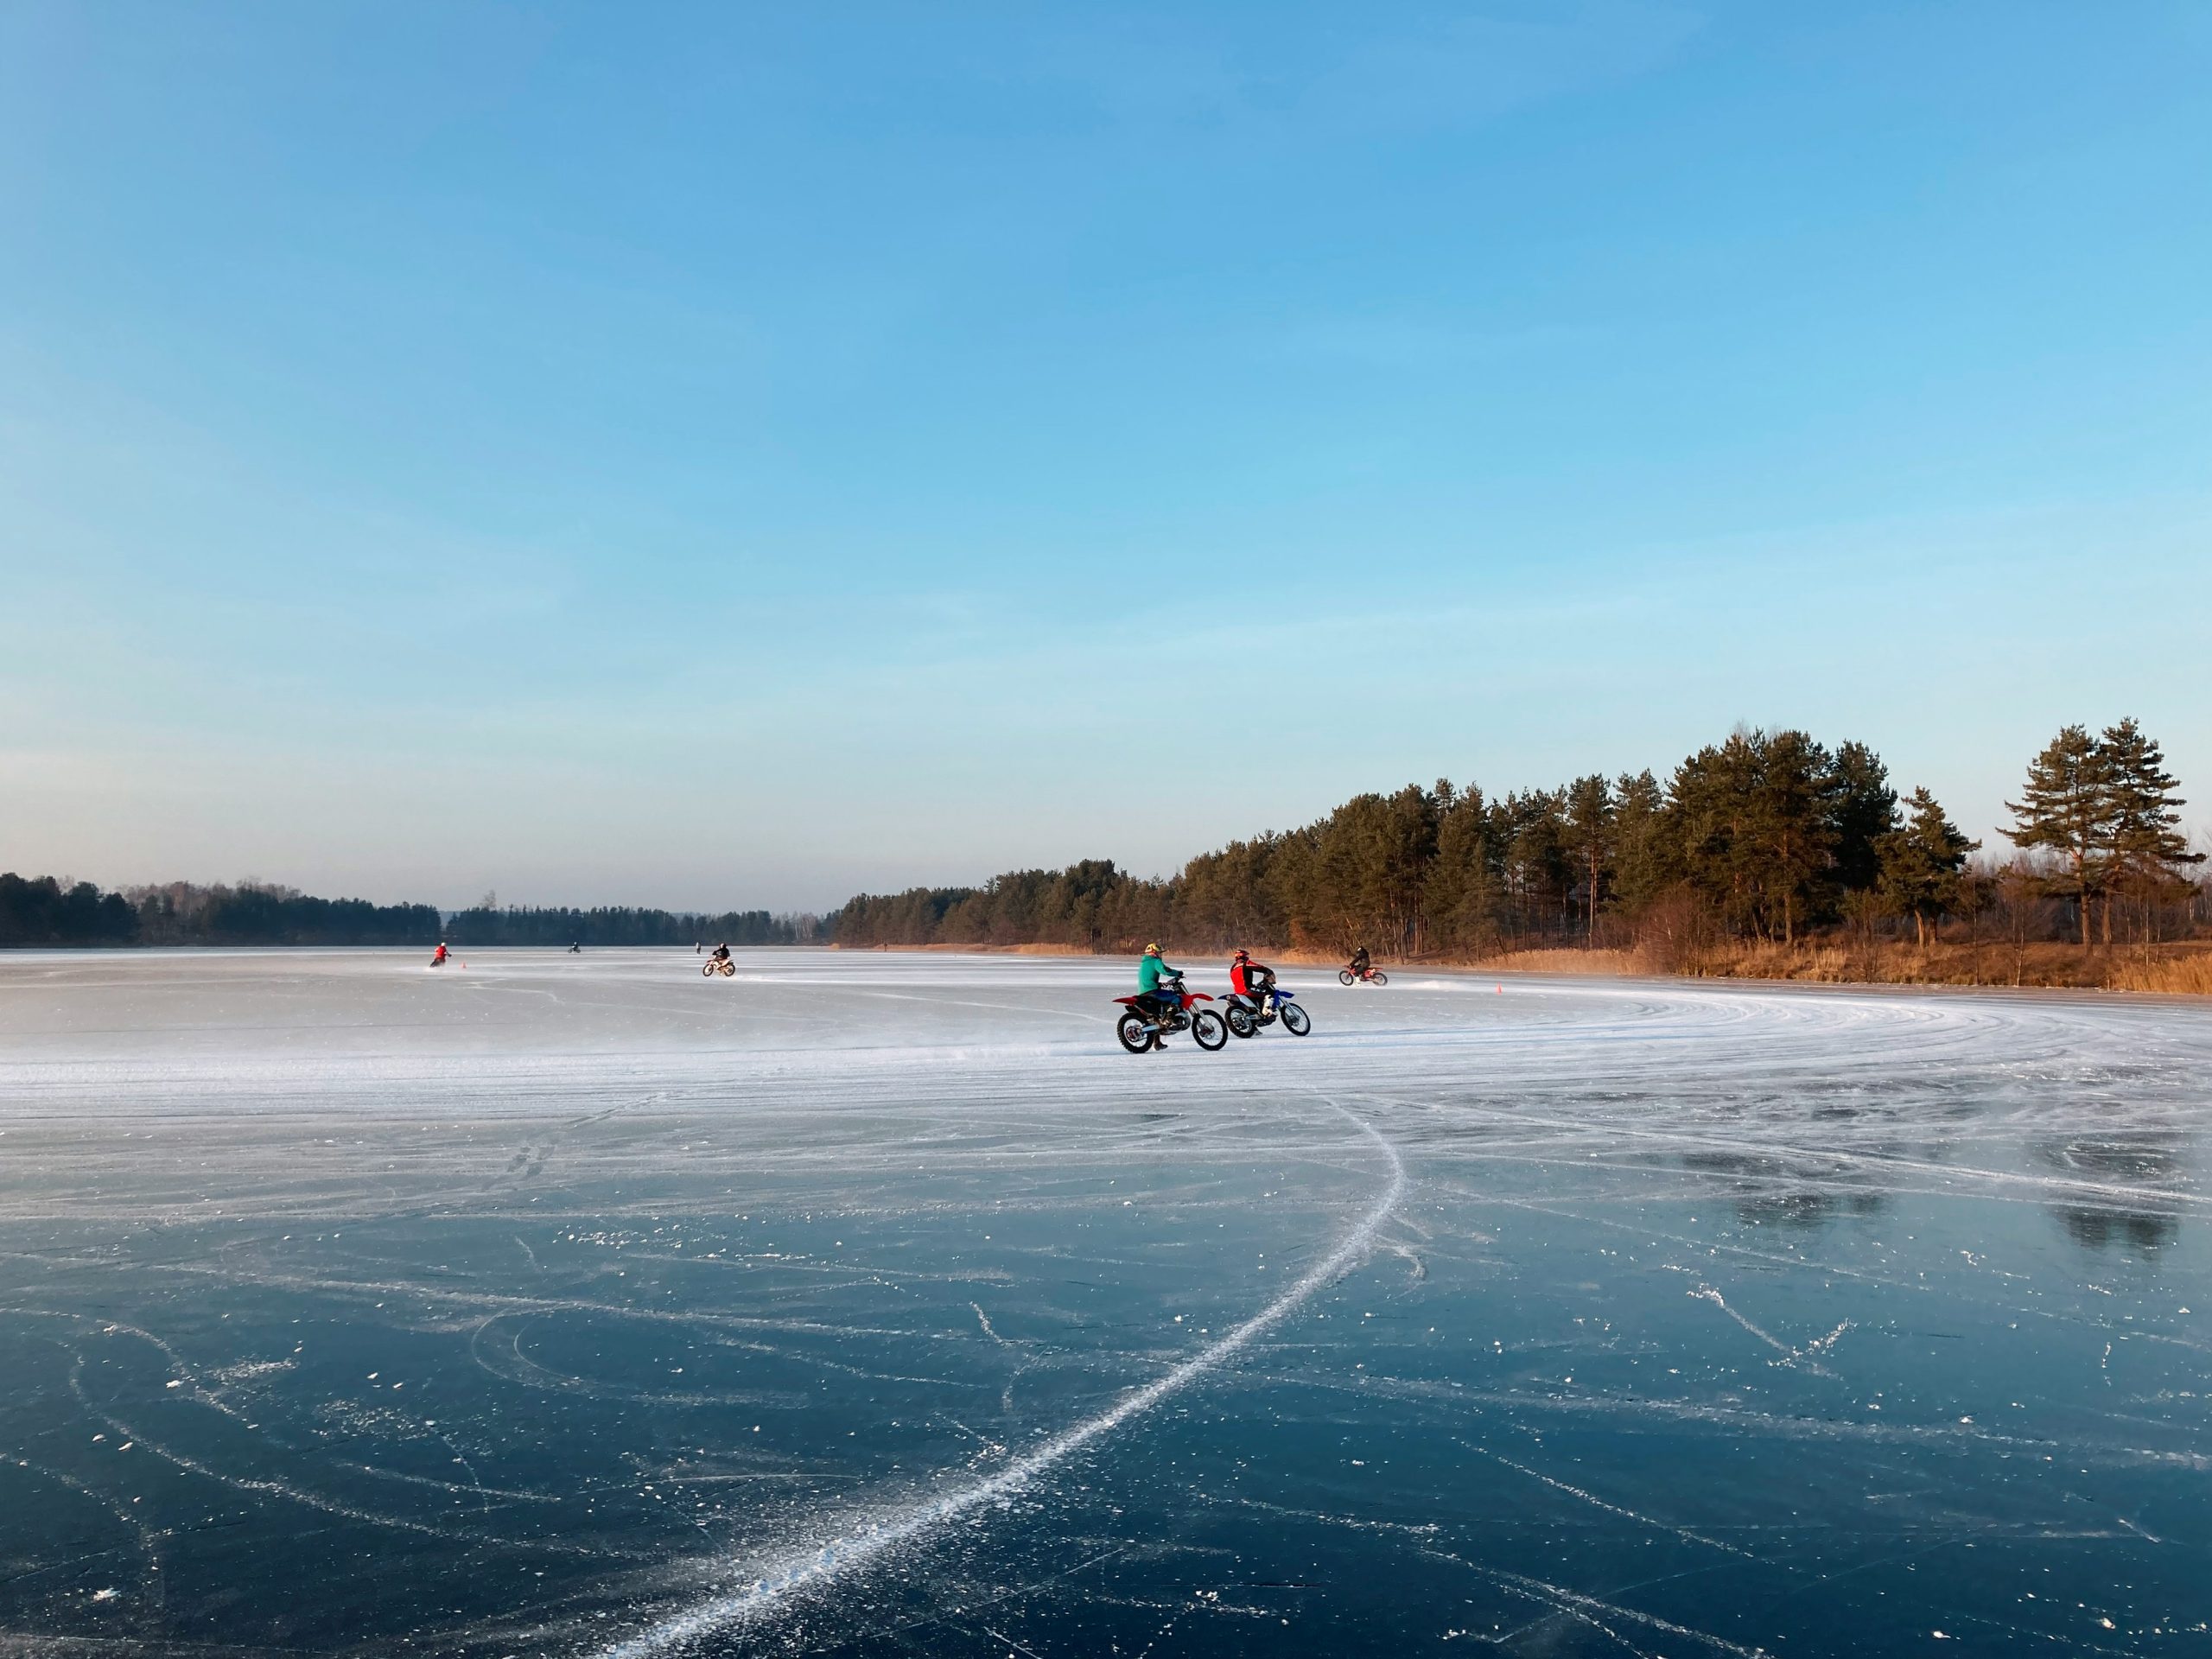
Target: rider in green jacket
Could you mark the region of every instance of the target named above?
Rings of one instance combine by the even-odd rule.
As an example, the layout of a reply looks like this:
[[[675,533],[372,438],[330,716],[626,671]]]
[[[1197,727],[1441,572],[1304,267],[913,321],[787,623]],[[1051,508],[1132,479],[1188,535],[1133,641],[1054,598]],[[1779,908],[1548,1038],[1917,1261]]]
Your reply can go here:
[[[1159,1020],[1173,1004],[1173,995],[1161,989],[1163,981],[1180,978],[1180,973],[1165,963],[1159,944],[1148,944],[1140,963],[1138,974],[1138,993],[1140,1004],[1151,1020]]]

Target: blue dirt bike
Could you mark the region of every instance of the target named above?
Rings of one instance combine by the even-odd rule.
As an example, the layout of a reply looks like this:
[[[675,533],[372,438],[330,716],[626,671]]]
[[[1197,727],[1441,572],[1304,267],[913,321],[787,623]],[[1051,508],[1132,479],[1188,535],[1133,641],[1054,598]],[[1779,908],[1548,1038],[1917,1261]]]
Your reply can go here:
[[[1272,984],[1256,997],[1233,994],[1224,1005],[1223,1018],[1231,1033],[1243,1039],[1255,1036],[1262,1027],[1280,1021],[1291,1034],[1303,1036],[1311,1030],[1311,1020],[1306,1010],[1294,1001],[1294,995]]]

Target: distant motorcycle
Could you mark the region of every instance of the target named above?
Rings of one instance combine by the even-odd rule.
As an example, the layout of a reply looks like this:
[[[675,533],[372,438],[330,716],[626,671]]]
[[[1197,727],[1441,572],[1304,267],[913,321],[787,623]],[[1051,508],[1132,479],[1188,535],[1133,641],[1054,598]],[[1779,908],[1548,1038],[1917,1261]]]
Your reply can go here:
[[[1176,1004],[1155,1020],[1138,1006],[1135,995],[1115,999],[1128,1009],[1116,1023],[1116,1036],[1127,1052],[1138,1054],[1162,1043],[1166,1034],[1188,1029],[1200,1048],[1214,1052],[1226,1046],[1229,1029],[1220,1013],[1195,1005],[1214,1000],[1211,996],[1185,991],[1180,976],[1163,980],[1158,995]]]
[[[711,977],[718,974],[726,977],[734,976],[734,960],[728,959],[710,959],[702,965],[702,976]]]
[[[1351,986],[1357,983],[1366,983],[1379,987],[1388,985],[1387,975],[1372,968],[1357,974],[1348,967],[1340,970],[1338,976],[1342,985]]]
[[[1250,1038],[1264,1026],[1280,1021],[1294,1035],[1303,1036],[1311,1031],[1311,1020],[1306,1010],[1294,1001],[1294,994],[1271,984],[1258,997],[1233,994],[1224,1005],[1223,1018],[1230,1033],[1240,1038]]]

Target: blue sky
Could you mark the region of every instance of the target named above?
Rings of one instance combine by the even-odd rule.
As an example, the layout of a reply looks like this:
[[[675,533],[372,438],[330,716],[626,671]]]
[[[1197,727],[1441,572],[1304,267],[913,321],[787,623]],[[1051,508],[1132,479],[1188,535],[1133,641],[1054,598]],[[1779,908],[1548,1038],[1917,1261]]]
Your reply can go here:
[[[1352,792],[1446,774],[1499,790],[1673,761],[1741,721],[1866,740],[1980,834],[2058,724],[2141,716],[2201,803],[2212,799],[2212,10],[2198,4],[1298,6],[13,4],[0,33],[0,865],[105,880],[260,877],[380,898],[785,906],[1099,855],[1152,872],[1237,834],[1304,821]]]

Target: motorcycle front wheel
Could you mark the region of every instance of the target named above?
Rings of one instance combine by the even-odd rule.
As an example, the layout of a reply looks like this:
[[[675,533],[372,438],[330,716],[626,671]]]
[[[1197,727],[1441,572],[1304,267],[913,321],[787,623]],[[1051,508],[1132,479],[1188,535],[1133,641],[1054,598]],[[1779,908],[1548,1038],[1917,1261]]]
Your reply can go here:
[[[1146,1020],[1141,1014],[1132,1011],[1121,1017],[1116,1026],[1116,1034],[1122,1046],[1132,1054],[1147,1052],[1154,1039],[1153,1034],[1145,1029]]]
[[[1337,971],[1337,983],[1340,985],[1355,985],[1359,982],[1350,968],[1338,968]]]
[[[1193,1039],[1201,1048],[1212,1052],[1224,1048],[1228,1039],[1228,1029],[1221,1015],[1210,1009],[1199,1011],[1193,1018],[1191,1027]]]
[[[1294,1002],[1286,1002],[1281,1008],[1281,1018],[1287,1029],[1294,1035],[1303,1036],[1311,1030],[1311,1019],[1303,1007]]]

